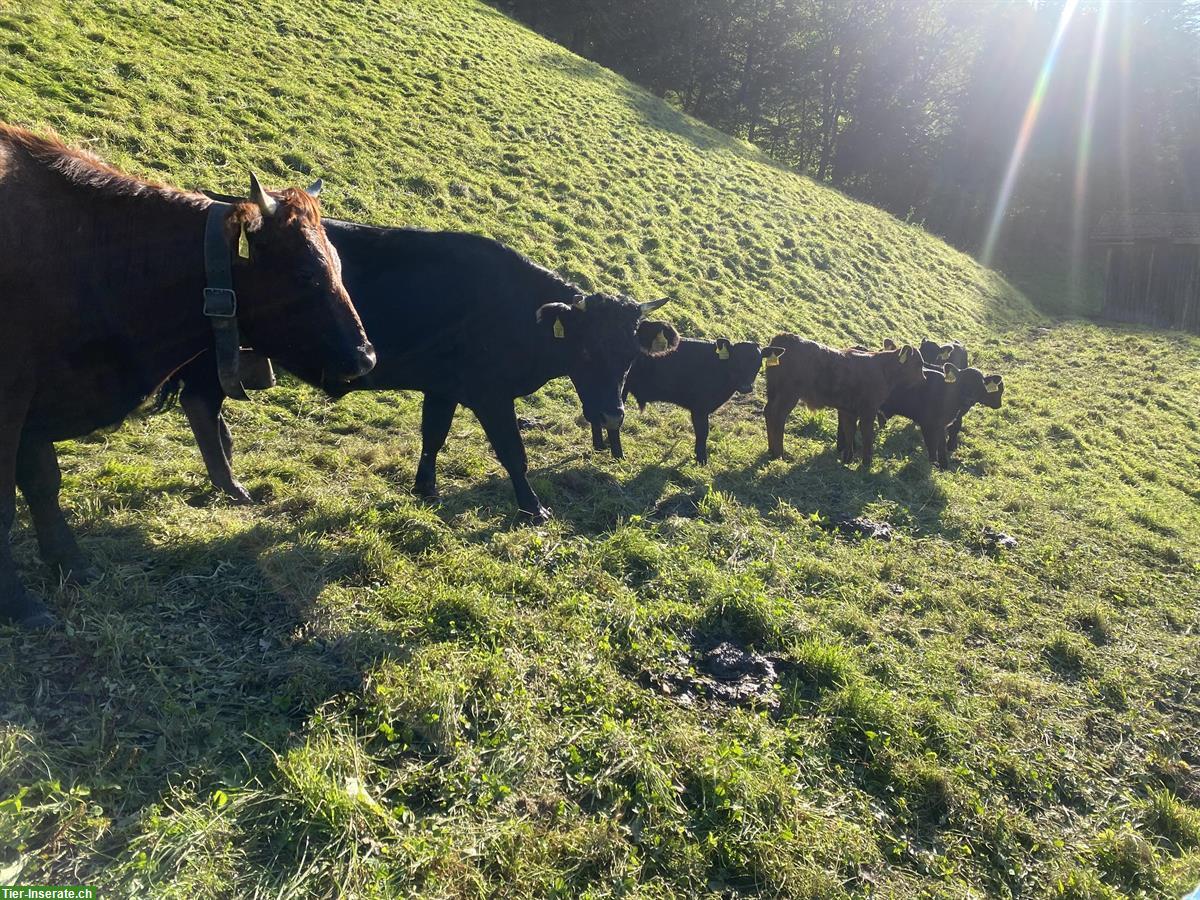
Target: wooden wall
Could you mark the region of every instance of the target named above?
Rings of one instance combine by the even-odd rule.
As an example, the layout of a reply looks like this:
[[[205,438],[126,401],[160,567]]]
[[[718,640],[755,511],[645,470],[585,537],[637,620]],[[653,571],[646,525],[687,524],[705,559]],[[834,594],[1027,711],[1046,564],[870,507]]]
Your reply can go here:
[[[1107,253],[1103,315],[1108,318],[1200,333],[1200,246],[1163,243],[1139,243],[1109,246]]]

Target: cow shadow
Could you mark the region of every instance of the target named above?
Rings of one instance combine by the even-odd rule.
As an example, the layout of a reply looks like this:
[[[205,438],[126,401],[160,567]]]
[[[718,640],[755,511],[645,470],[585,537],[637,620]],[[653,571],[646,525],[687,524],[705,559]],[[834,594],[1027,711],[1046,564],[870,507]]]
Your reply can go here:
[[[887,521],[896,527],[922,534],[935,533],[954,539],[960,536],[957,528],[943,521],[942,515],[947,505],[946,493],[929,479],[928,462],[915,458],[903,464],[899,470],[881,469],[878,463],[869,471],[861,471],[857,462],[850,467],[841,463],[835,450],[828,449],[814,456],[775,463],[764,454],[744,469],[721,472],[714,479],[714,486],[768,517],[777,512],[782,501],[803,515],[816,515],[833,523],[861,517]]]
[[[565,524],[576,534],[595,536],[610,532],[629,516],[648,514],[654,510],[656,501],[670,482],[687,483],[676,468],[664,463],[638,465],[632,478],[621,480],[611,471],[589,464],[597,453],[587,448],[548,465],[531,467],[528,478],[545,506],[550,508],[556,520]],[[474,537],[487,539],[499,529],[523,527],[526,523],[517,516],[511,482],[502,471],[456,489],[443,486],[437,512],[442,519],[460,523],[468,513],[480,511],[491,514]],[[494,513],[502,513],[501,525],[496,525]]]
[[[365,577],[363,553],[353,548],[320,546],[302,527],[258,522],[234,533],[149,535],[140,527],[103,521],[80,531],[81,544],[103,575],[86,589],[63,586],[37,563],[33,537],[26,521],[14,530],[14,548],[26,584],[45,598],[63,624],[37,634],[0,626],[1,722],[31,736],[39,754],[0,773],[0,796],[11,796],[25,787],[38,797],[39,785],[82,785],[116,823],[104,843],[106,858],[123,856],[141,818],[167,801],[175,785],[191,784],[205,796],[219,787],[272,777],[276,760],[302,741],[306,726],[332,698],[361,690],[368,672],[385,660],[406,658],[414,649],[413,638],[389,634],[386,623],[356,619],[326,628],[334,598],[320,599],[327,589]],[[103,858],[78,861],[86,876],[88,865],[104,872]],[[48,856],[41,874],[56,872]]]

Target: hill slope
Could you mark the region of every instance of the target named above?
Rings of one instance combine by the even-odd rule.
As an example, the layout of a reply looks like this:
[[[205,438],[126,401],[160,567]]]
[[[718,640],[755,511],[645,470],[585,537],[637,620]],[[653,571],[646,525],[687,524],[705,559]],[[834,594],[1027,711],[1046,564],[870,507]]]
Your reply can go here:
[[[445,504],[433,511],[408,497],[418,446],[416,397],[358,395],[335,405],[292,383],[230,411],[241,475],[262,505],[245,511],[213,499],[179,414],[132,421],[117,433],[62,444],[66,505],[106,578],[84,592],[56,586],[37,566],[26,515],[13,536],[25,573],[70,623],[57,635],[0,635],[0,874],[23,882],[96,883],[117,896],[389,895],[688,895],[758,890],[775,896],[1169,893],[1200,877],[1198,644],[1200,581],[1200,343],[1193,338],[1043,321],[1002,280],[919,230],[773,166],[751,148],[679,115],[643,92],[468,0],[352,3],[43,0],[0,7],[0,119],[60,131],[129,170],[190,186],[240,189],[251,166],[271,184],[326,177],[330,213],[369,221],[467,229],[494,235],[586,286],[677,299],[666,311],[687,331],[765,338],[781,327],[834,342],[961,335],[1008,384],[1005,410],[972,413],[958,469],[931,473],[911,430],[892,425],[871,473],[843,469],[832,459],[833,417],[795,415],[788,438],[797,462],[765,462],[760,397],[738,400],[716,418],[711,468],[693,466],[685,415],[663,407],[629,415],[626,463],[590,455],[569,384],[555,383],[524,404],[536,490],[559,514],[546,529],[511,528],[509,487],[474,421],[460,417],[443,458]],[[667,697],[720,639],[780,658],[774,709]],[[833,535],[821,523],[850,514],[890,520],[897,534],[889,544]],[[1015,551],[988,553],[985,527],[1016,536]]]

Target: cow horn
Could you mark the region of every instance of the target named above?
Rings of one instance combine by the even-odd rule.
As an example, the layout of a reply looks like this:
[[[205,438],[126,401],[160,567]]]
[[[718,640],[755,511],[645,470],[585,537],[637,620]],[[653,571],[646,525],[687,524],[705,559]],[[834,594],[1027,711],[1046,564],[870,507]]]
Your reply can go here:
[[[250,176],[250,183],[251,185],[249,199],[258,205],[263,216],[269,217],[274,215],[278,207],[278,201],[264,190],[258,180],[255,174],[251,171]]]
[[[664,297],[656,300],[639,303],[639,307],[642,315],[645,315],[659,308],[668,302],[671,299],[668,297]]]
[[[318,178],[309,186],[305,190],[310,197],[317,198],[320,194],[323,188],[323,179]]]

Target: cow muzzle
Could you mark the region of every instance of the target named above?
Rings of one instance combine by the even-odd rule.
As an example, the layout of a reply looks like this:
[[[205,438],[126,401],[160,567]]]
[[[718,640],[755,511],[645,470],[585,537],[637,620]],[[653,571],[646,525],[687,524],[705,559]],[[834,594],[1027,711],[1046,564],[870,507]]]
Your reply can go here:
[[[376,355],[373,346],[368,342],[356,348],[343,364],[333,367],[328,367],[322,371],[321,384],[328,390],[336,390],[335,385],[348,385],[365,376],[372,371],[376,363]]]
[[[377,361],[377,355],[372,343],[367,341],[357,349],[357,366],[352,377],[356,378],[364,376],[374,369]]]

